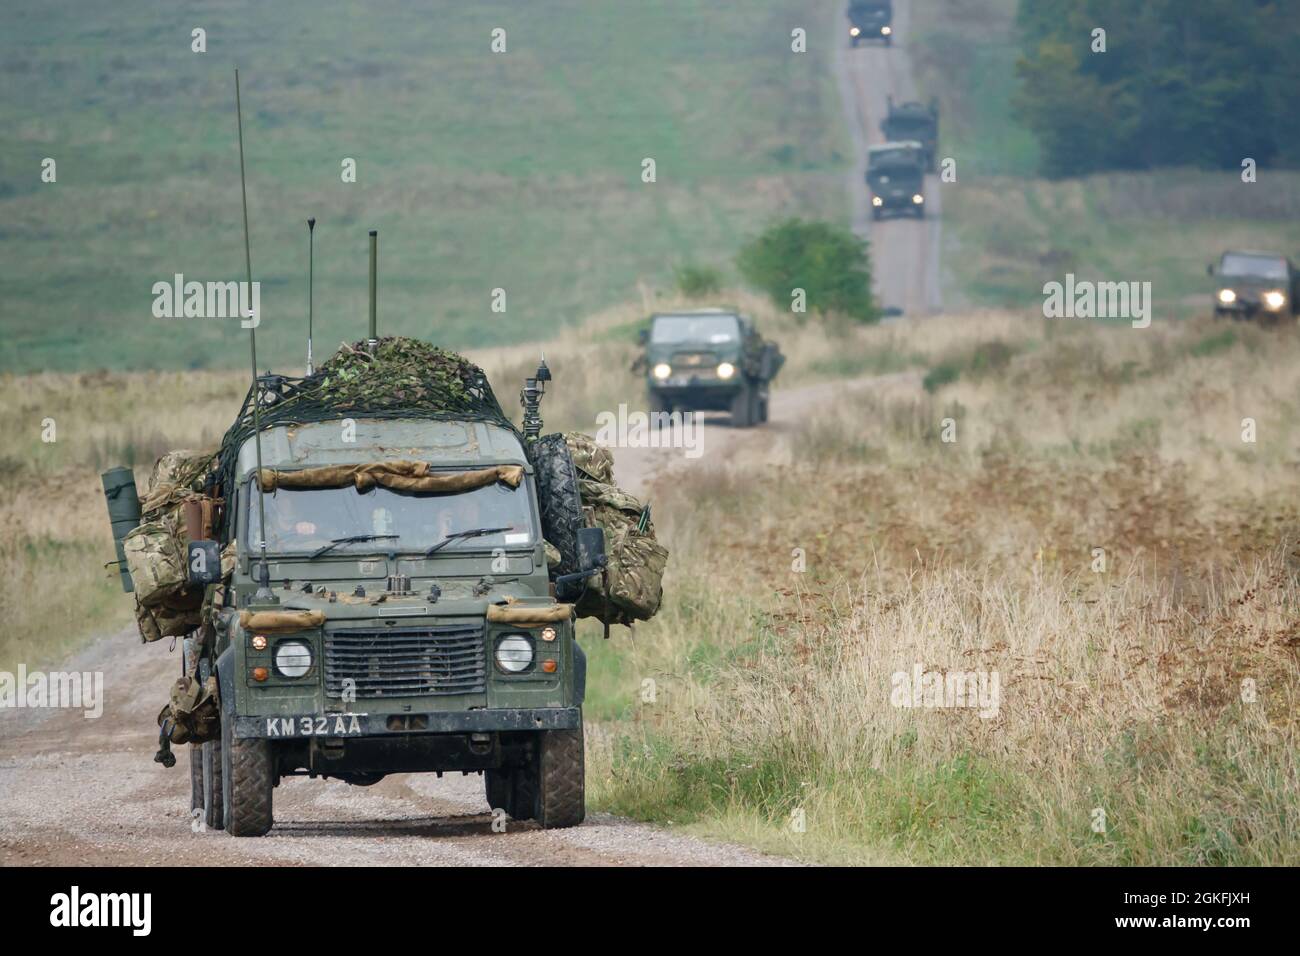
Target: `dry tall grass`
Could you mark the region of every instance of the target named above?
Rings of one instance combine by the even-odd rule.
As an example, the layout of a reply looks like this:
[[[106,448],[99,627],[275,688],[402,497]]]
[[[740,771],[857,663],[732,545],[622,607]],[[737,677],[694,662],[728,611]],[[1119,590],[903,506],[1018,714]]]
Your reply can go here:
[[[1189,323],[1136,331],[985,315],[937,320],[895,331],[902,348],[957,367],[958,378],[935,393],[849,398],[781,440],[776,469],[745,460],[656,490],[676,564],[670,586],[688,585],[687,602],[641,632],[635,665],[641,675],[672,674],[665,693],[634,708],[639,727],[608,727],[596,738],[592,764],[601,801],[616,809],[823,860],[964,863],[1294,863],[1297,858],[1297,652],[1300,642],[1295,462],[1300,375],[1295,328],[1266,332]],[[998,674],[1001,692],[995,717],[965,707],[896,707],[894,675],[922,671]],[[1246,416],[1257,419],[1258,442],[1241,441]],[[956,442],[939,438],[944,417],[955,420]],[[791,571],[795,548],[806,552],[806,573]],[[683,616],[716,628],[700,635]],[[701,601],[700,580],[720,585]]]

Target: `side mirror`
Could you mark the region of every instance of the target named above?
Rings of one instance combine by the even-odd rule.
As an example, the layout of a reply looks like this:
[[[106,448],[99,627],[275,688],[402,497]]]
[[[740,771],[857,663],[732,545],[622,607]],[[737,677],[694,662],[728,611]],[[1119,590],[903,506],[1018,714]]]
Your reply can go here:
[[[1215,268],[1212,263],[1206,265],[1206,274],[1210,276],[1214,275]]]
[[[220,550],[216,541],[209,540],[194,540],[187,545],[187,580],[190,585],[203,587],[221,582],[222,576]]]
[[[637,340],[640,345],[646,345],[649,341],[650,333],[648,329],[642,329],[638,331]]]
[[[603,529],[598,527],[581,528],[577,533],[577,541],[578,563],[581,570],[590,573],[594,571],[603,569],[606,563],[606,548],[605,537]]]

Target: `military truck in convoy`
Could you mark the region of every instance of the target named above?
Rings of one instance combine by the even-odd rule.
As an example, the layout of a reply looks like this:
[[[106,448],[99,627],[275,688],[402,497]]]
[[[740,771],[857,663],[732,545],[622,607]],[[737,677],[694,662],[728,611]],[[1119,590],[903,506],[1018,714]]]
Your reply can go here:
[[[937,168],[937,157],[939,116],[937,100],[931,100],[928,107],[914,101],[896,104],[891,96],[887,101],[887,115],[879,127],[888,142],[915,141],[921,143],[924,151],[925,167],[928,172],[935,172]]]
[[[865,176],[873,219],[880,220],[887,214],[895,216],[908,215],[925,218],[925,158],[922,143],[913,141],[887,143],[869,148]]]
[[[1256,318],[1274,322],[1295,316],[1295,301],[1300,292],[1300,274],[1289,259],[1277,253],[1242,251],[1226,251],[1217,265],[1207,265],[1207,273],[1220,279],[1214,297],[1214,313],[1216,317],[1229,317],[1240,320]]]
[[[849,23],[848,31],[851,45],[856,48],[861,42],[869,40],[881,40],[887,47],[892,45],[893,30],[892,23],[892,0],[852,0],[847,11]]]
[[[678,411],[729,411],[733,427],[749,427],[769,420],[769,385],[785,361],[776,343],[763,340],[751,318],[729,308],[712,308],[700,310],[655,314],[639,337],[645,350],[638,366],[645,369],[650,411],[660,413]]]

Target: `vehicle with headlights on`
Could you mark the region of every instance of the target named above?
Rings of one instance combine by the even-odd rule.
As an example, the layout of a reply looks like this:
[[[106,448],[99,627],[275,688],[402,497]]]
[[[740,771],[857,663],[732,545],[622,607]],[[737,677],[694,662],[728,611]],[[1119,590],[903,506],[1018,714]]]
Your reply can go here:
[[[586,680],[585,658],[575,639],[575,607],[593,576],[606,570],[603,530],[585,525],[574,465],[565,445],[540,438],[539,398],[550,375],[544,363],[524,387],[524,429],[512,426],[476,366],[450,388],[457,411],[426,414],[399,406],[339,409],[317,398],[339,374],[330,364],[309,380],[259,377],[207,480],[208,499],[218,504],[210,538],[188,542],[188,585],[205,595],[203,629],[185,641],[198,683],[219,701],[219,732],[198,737],[203,752],[191,799],[210,827],[238,836],[260,836],[272,828],[273,789],[287,776],[332,778],[363,787],[400,772],[483,773],[489,807],[548,828],[575,826],[585,817],[582,707]],[[375,361],[376,388],[392,386],[386,368],[410,368],[447,352],[412,352],[406,366]],[[386,339],[369,355],[403,354]],[[265,409],[260,424],[248,411],[255,400]]]
[[[649,329],[642,330],[640,338],[645,351],[638,365],[645,368],[651,413],[671,413],[675,411],[729,411],[734,427],[748,427],[769,420],[769,385],[785,361],[776,343],[763,340],[751,319],[732,309],[717,308],[652,315]]]
[[[892,20],[892,0],[852,0],[847,11],[849,23],[848,31],[851,45],[856,48],[861,42],[869,40],[880,40],[887,46],[891,46],[893,33]]]
[[[871,205],[872,218],[880,221],[885,215],[925,217],[925,155],[923,145],[918,141],[887,142],[869,148],[865,178]]]
[[[1218,287],[1214,294],[1214,313],[1217,318],[1227,316],[1240,320],[1256,318],[1274,322],[1295,316],[1294,301],[1300,290],[1300,277],[1290,260],[1276,253],[1241,251],[1228,251],[1223,254],[1217,266],[1212,264],[1207,267],[1207,273],[1218,278]]]

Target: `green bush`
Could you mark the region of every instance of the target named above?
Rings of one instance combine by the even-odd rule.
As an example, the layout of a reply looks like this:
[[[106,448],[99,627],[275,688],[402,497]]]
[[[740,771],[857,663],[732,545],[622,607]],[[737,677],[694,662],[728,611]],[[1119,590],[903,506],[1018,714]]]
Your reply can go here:
[[[880,315],[871,293],[871,275],[867,244],[845,228],[831,223],[792,218],[773,225],[741,249],[737,259],[739,270],[747,281],[768,295],[778,308],[791,309],[795,289],[804,289],[807,310],[824,316],[829,313],[841,314],[863,323],[877,322]]]
[[[947,360],[930,369],[925,376],[922,384],[926,392],[932,394],[942,387],[958,380],[962,371],[957,363]]]
[[[676,285],[679,292],[687,297],[698,298],[717,294],[722,286],[722,273],[714,267],[688,264],[675,268],[674,272]]]

